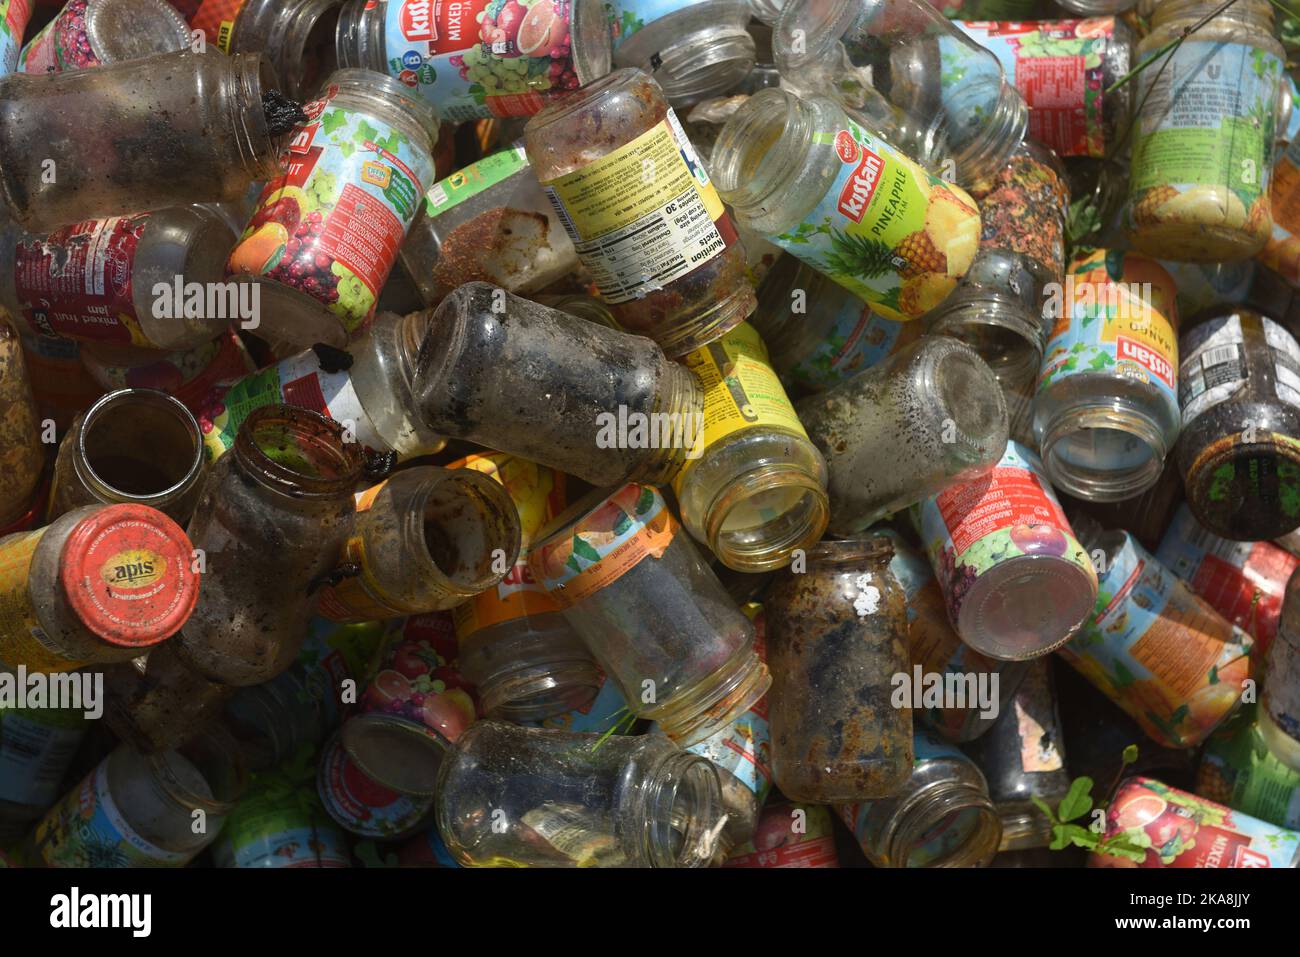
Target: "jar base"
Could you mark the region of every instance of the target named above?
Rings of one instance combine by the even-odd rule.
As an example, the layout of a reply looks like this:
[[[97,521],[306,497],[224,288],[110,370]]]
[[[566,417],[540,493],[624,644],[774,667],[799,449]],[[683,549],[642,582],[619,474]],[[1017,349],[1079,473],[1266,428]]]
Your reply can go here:
[[[1077,564],[1051,556],[1023,555],[1003,562],[979,576],[965,597],[958,614],[957,631],[964,642],[984,655],[998,660],[1021,661],[1046,655],[1067,642],[1092,615],[1097,593],[1096,580]]]

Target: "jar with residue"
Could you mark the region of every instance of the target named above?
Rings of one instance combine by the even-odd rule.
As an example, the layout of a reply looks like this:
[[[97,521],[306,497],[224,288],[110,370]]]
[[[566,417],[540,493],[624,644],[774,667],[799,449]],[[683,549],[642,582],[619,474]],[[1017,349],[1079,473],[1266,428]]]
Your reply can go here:
[[[45,463],[45,451],[41,439],[42,425],[35,404],[20,337],[11,319],[0,310],[0,529],[4,529],[28,512],[40,485]]]
[[[17,707],[10,704],[0,705],[0,842],[7,846],[24,835],[29,829],[61,795],[61,787],[89,726],[83,698],[83,708],[50,707],[50,700],[40,707]],[[0,675],[18,687],[22,686],[18,675],[0,666]],[[93,673],[87,673],[81,680],[90,681]]]
[[[45,74],[79,70],[189,49],[191,40],[188,25],[173,5],[163,0],[69,0],[47,25],[27,41],[19,55],[18,71],[30,74]]]
[[[336,67],[335,30],[344,0],[201,0],[197,11],[189,20],[191,28],[203,31],[208,42],[227,54],[246,53],[265,53],[274,67],[287,94],[301,100],[313,96]]]

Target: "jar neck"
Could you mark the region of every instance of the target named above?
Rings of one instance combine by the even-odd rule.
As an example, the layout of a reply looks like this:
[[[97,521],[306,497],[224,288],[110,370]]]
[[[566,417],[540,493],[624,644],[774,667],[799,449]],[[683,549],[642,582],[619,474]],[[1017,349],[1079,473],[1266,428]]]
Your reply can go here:
[[[438,136],[438,115],[436,109],[400,82],[385,74],[364,68],[343,67],[331,74],[322,85],[322,91],[337,86],[336,101],[359,111],[379,113],[379,119],[401,128],[412,140],[415,145],[423,145],[426,152],[432,152]],[[420,186],[427,188],[431,183],[424,183]]]
[[[331,19],[336,20],[344,0],[251,0],[240,10],[232,43],[234,50],[266,50],[274,59],[282,80],[287,83],[290,95],[301,98],[311,98],[329,70],[309,76],[308,44],[315,35],[321,38],[321,49],[334,46],[335,30],[330,29]]]
[[[1001,385],[1008,389],[1031,388],[1040,369],[1043,351],[1043,328],[1022,301],[986,287],[963,283],[929,319],[928,333],[959,339],[971,347],[989,367]]]
[[[315,412],[290,406],[272,405],[255,409],[238,431],[232,452],[234,464],[245,474],[272,492],[296,499],[313,496],[350,495],[362,477],[363,455],[359,442],[345,442],[342,425]]]
[[[273,137],[270,132],[263,103],[263,95],[279,86],[273,67],[265,55],[256,53],[238,53],[228,57],[218,56],[218,63],[229,63],[228,70],[221,70],[216,96],[225,101],[240,159],[251,181],[260,182],[274,179],[282,174],[281,157],[287,136]]]
[[[177,749],[147,756],[146,760],[151,772],[151,784],[160,797],[184,810],[189,817],[195,810],[202,810],[209,815],[224,815],[233,810],[245,790],[247,782],[247,769],[235,743],[226,733],[212,728]],[[177,772],[186,764],[200,774],[208,788],[209,794],[200,793]],[[177,761],[178,756],[185,764]]]
[[[742,220],[752,219],[779,205],[796,191],[796,185],[807,173],[811,165],[809,144],[819,141],[819,112],[813,104],[779,89],[766,89],[754,95],[723,127],[712,151],[715,184],[720,194]]]
[[[403,515],[399,516],[409,548],[408,558],[416,568],[411,580],[417,585],[416,604],[421,605],[435,595],[464,600],[495,586],[503,577],[493,571],[494,554],[499,548],[507,557],[511,568],[518,561],[519,541],[517,510],[505,487],[473,469],[435,469],[412,497]],[[409,613],[419,613],[427,608],[413,607]]]
[[[1120,501],[1140,494],[1158,482],[1169,449],[1164,436],[1153,418],[1130,408],[1117,408],[1113,400],[1069,404],[1059,410],[1045,425],[1040,444],[1042,461],[1052,483],[1069,494],[1090,501]],[[1066,460],[1061,443],[1080,434],[1103,431],[1123,433],[1142,443],[1149,453],[1142,461],[1127,467],[1087,468]]]
[[[924,845],[924,838],[947,820],[965,812],[972,813],[974,823],[965,840],[946,855],[928,864],[932,867],[958,868],[986,865],[997,852],[1001,835],[1000,818],[986,792],[975,784],[961,780],[946,779],[935,782],[911,797],[894,816],[892,832],[887,839],[888,858],[894,867],[907,867],[912,855]]]
[[[336,31],[336,50],[339,67],[369,69],[382,73],[387,72],[386,53],[384,42],[385,6],[373,3],[369,0],[348,0],[340,10]]]
[[[703,391],[696,375],[683,365],[664,359],[656,403],[652,415],[669,415],[668,425],[659,429],[660,441],[658,446],[645,449],[643,461],[628,480],[661,486],[685,466],[689,459],[697,459],[705,453],[704,442]]]
[[[752,627],[746,622],[748,634],[744,647],[719,669],[704,677],[662,705],[642,712],[641,717],[657,721],[663,733],[683,748],[704,740],[730,724],[751,707],[766,693],[771,683],[770,673],[753,648]]]
[[[707,866],[714,856],[721,831],[727,819],[722,807],[721,789],[716,768],[704,757],[675,749],[649,768],[640,786],[634,791],[636,803],[632,810],[632,825],[639,840],[641,857],[653,867],[678,868]]]
[[[752,469],[729,482],[710,503],[704,517],[705,533],[711,550],[728,568],[753,573],[776,569],[789,564],[792,550],[813,546],[824,532],[829,519],[829,500],[825,488],[818,478],[794,462],[774,462]],[[798,497],[795,503],[758,527],[750,526],[743,533],[726,529],[727,518],[755,496],[775,492]]]
[[[807,559],[809,567],[862,569],[862,568],[888,566],[895,554],[894,542],[888,536],[878,535],[870,537],[820,542],[807,550]]]
[[[1215,23],[1220,24],[1225,20],[1261,30],[1271,36],[1274,22],[1273,7],[1265,0],[1238,0],[1215,16]],[[1203,0],[1158,0],[1151,17],[1151,26],[1153,31],[1172,26],[1183,27],[1182,21],[1189,21],[1187,25],[1191,25],[1203,18],[1208,10]]]
[[[690,32],[679,40],[663,46],[658,52],[660,65],[655,72],[667,96],[680,106],[731,88],[748,74],[755,60],[755,43],[742,23],[723,23]]]
[[[478,684],[479,698],[483,713],[489,717],[518,723],[541,720],[551,716],[586,707],[595,697],[602,683],[602,674],[589,657],[572,656],[537,662],[513,662]]]

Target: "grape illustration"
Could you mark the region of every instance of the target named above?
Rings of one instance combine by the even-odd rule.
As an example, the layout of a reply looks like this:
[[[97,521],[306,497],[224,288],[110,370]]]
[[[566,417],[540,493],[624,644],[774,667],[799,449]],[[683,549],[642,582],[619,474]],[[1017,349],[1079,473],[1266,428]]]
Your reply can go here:
[[[331,303],[330,308],[350,325],[360,324],[367,318],[375,302],[375,296],[360,278],[340,263],[334,262],[330,268],[338,287],[334,291],[336,298]]]

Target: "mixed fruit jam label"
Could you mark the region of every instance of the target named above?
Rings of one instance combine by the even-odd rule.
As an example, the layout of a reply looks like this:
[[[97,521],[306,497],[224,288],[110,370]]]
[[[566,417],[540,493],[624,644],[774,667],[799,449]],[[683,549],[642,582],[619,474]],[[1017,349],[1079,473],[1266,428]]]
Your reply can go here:
[[[1300,830],[1300,771],[1290,768],[1269,751],[1254,721],[1254,707],[1243,708],[1233,720],[1210,737],[1203,750],[1196,780],[1196,794],[1277,826]]]
[[[1197,418],[1219,403],[1229,400],[1249,383],[1250,369],[1247,357],[1247,337],[1258,339],[1262,322],[1262,337],[1274,364],[1275,394],[1279,400],[1300,409],[1300,346],[1286,330],[1268,318],[1246,314],[1246,328],[1241,314],[1213,318],[1196,326],[1183,337],[1180,345],[1183,358],[1179,374],[1179,400],[1182,410],[1182,425],[1185,430]]]
[[[1106,813],[1107,828],[1105,838],[1121,837],[1126,844],[1145,849],[1145,858],[1139,863],[1095,852],[1090,855],[1089,866],[1160,868],[1293,868],[1300,848],[1300,833],[1276,827],[1224,806],[1144,777],[1135,777],[1121,784]]]
[[[336,736],[325,747],[322,754],[317,779],[318,794],[327,812],[334,821],[350,833],[363,837],[389,839],[405,836],[427,816],[433,806],[434,796],[411,796],[392,791],[367,776],[351,761]]]
[[[23,36],[31,16],[31,0],[0,0],[0,76],[14,72],[18,65],[19,54]]]
[[[60,13],[28,42],[19,53],[18,72],[37,74],[55,73],[67,70],[78,70],[100,65],[101,61],[92,48],[86,29],[86,18],[89,5],[88,0],[69,0]],[[29,0],[17,0],[21,4]]]
[[[65,709],[34,709],[0,708],[0,801],[46,808],[60,797],[60,785],[85,734],[86,720],[82,712]]]
[[[247,349],[236,333],[229,331],[220,337],[195,349],[168,354],[148,364],[125,367],[97,364],[94,375],[107,389],[148,388],[167,392],[197,415],[203,408],[205,400],[214,393],[219,393],[256,370],[256,366]]]
[[[838,301],[831,324],[823,337],[785,370],[784,377],[793,383],[811,391],[825,390],[854,375],[881,362],[915,337],[906,331],[914,327],[879,316],[855,297],[845,296]]]
[[[782,803],[764,808],[752,839],[736,848],[722,866],[732,868],[837,868],[839,864],[830,809],[823,805],[788,804]]]
[[[197,8],[194,13],[186,18],[191,27],[204,32],[207,42],[216,46],[224,53],[229,54],[235,22],[248,0],[197,0]],[[196,0],[186,0],[193,4]]]
[[[115,802],[110,792],[108,776],[108,760],[106,759],[38,823],[35,833],[35,844],[40,857],[47,866],[89,868],[149,868],[182,867],[190,860],[191,854],[169,851],[152,843],[134,829]]]
[[[972,191],[979,204],[982,220],[980,248],[1018,253],[1040,265],[1055,280],[1062,280],[1065,267],[1065,249],[1064,228],[1069,206],[1069,187],[1051,165],[1039,159],[1026,149],[1021,149],[987,182],[980,184],[979,192]]]
[[[482,118],[530,116],[540,110],[549,94],[576,89],[579,84],[572,59],[570,29],[572,0],[369,0],[368,11],[378,2],[384,7],[384,40],[389,74],[434,104],[445,121],[455,123]]]
[[[1215,42],[1187,42],[1173,50],[1159,69],[1146,69],[1139,75],[1136,102],[1143,104],[1134,130],[1129,202],[1125,215],[1131,228],[1169,222],[1237,227],[1252,232],[1262,230],[1270,217],[1268,196],[1277,99],[1283,64],[1275,55],[1247,44]]]
[[[149,219],[148,213],[72,224],[44,237],[27,237],[15,245],[13,268],[16,299],[23,305],[22,313],[33,330],[42,336],[58,336],[150,347],[140,327],[134,306],[132,274],[137,247]]]
[[[1077,635],[1059,650],[1062,657],[1134,718],[1148,735],[1168,748],[1194,748],[1240,704],[1244,684],[1250,677],[1251,637],[1228,623],[1124,532],[1124,544],[1103,564],[1094,614]]]
[[[665,119],[627,143],[584,166],[542,184],[582,263],[589,269],[603,301],[615,305],[641,298],[692,272],[725,252],[738,238],[713,185],[672,109],[668,109]]]
[[[300,803],[296,795],[287,800],[271,800],[260,793],[243,799],[228,819],[212,852],[215,866],[230,868],[340,868],[352,866],[346,836],[325,817],[323,811]]]
[[[57,644],[46,634],[39,621],[28,589],[30,568],[34,553],[47,529],[41,529],[9,537],[0,546],[0,665],[13,669],[23,664],[30,671],[50,673],[72,671],[91,662],[66,658]]]
[[[523,146],[514,146],[509,149],[481,159],[439,181],[429,188],[425,198],[425,208],[428,216],[435,217],[502,182],[530,166]]]
[[[1260,657],[1272,643],[1276,635],[1286,585],[1300,560],[1271,542],[1237,542],[1219,537],[1199,524],[1187,504],[1182,504],[1155,553],[1157,561],[1185,581],[1220,614],[1256,639],[1256,658]]]
[[[1011,440],[1001,460],[987,477],[949,487],[918,505],[920,534],[943,590],[951,623],[957,622],[963,600],[979,576],[1020,555],[1051,558],[1077,565],[1095,582],[1097,576],[1089,556],[1076,539],[1033,451]]]
[[[607,586],[647,558],[659,560],[678,532],[679,526],[658,490],[650,486],[629,484],[565,529],[532,549],[529,560],[534,573],[562,608],[572,607],[589,595]]]
[[[960,21],[955,25],[998,58],[1008,80],[1020,91],[1030,109],[1028,136],[1063,156],[1104,157],[1106,150],[1106,133],[1103,118],[1104,61],[1115,35],[1115,17],[1101,17],[1092,19],[1030,22]]]
[[[980,240],[980,216],[975,203],[965,192],[932,175],[895,148],[850,122],[846,128],[828,137],[818,134],[816,142],[833,146],[842,165],[826,195],[795,230],[768,238],[865,301],[886,318],[901,321],[921,317],[947,298],[972,263]]]
[[[229,272],[267,277],[316,299],[336,315],[349,333],[355,333],[373,317],[376,299],[389,274],[428,184],[433,182],[434,164],[426,143],[413,143],[407,135],[372,115],[331,105],[340,90],[331,84],[324,97],[303,106],[310,122],[296,129],[289,146],[288,173],[267,185],[259,200],[257,209],[229,259]]]

